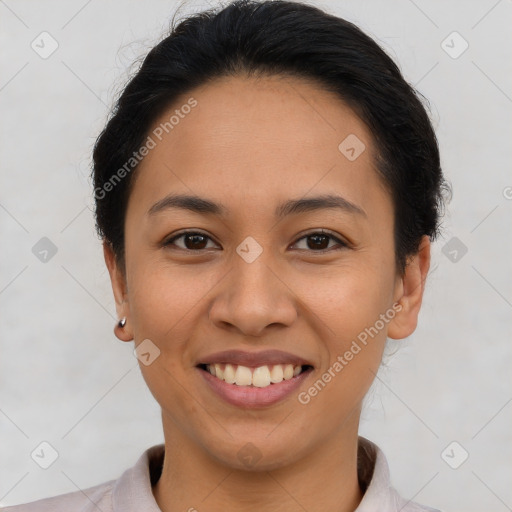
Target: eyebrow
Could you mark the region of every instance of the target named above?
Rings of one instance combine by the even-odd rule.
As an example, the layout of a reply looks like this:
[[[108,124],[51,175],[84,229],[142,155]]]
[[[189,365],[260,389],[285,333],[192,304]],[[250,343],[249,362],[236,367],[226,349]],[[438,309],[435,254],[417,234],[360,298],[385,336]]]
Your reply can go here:
[[[277,206],[275,213],[275,218],[284,218],[285,216],[327,209],[338,209],[348,213],[355,214],[367,217],[366,212],[360,207],[349,201],[341,196],[335,195],[327,194],[314,197],[289,200]],[[151,216],[159,212],[172,208],[187,210],[196,213],[206,215],[213,215],[224,217],[228,214],[228,209],[220,203],[193,195],[173,194],[169,195],[158,201],[148,210],[147,214]]]

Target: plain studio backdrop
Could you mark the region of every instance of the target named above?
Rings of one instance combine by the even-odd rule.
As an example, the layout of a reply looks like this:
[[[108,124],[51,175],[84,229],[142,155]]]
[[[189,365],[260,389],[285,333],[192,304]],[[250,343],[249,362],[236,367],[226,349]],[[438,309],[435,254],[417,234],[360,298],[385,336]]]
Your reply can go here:
[[[92,187],[89,178],[92,148],[117,92],[125,84],[132,62],[145,54],[162,37],[179,3],[171,1],[74,0],[69,2],[0,0],[1,53],[0,98],[1,113],[0,264],[1,337],[0,368],[0,505],[11,505],[86,488],[113,479],[131,466],[148,446],[163,442],[159,407],[146,387],[133,352],[133,343],[120,343],[113,333],[116,312],[100,243],[94,232]],[[406,497],[441,509],[471,512],[512,510],[512,463],[511,314],[512,310],[511,249],[512,176],[510,171],[512,130],[512,42],[510,38],[512,7],[511,0],[449,1],[444,0],[324,1],[313,4],[354,22],[378,41],[398,63],[407,80],[429,99],[439,140],[444,171],[455,192],[444,221],[444,235],[434,246],[432,265],[418,328],[410,338],[389,345],[395,355],[388,357],[366,399],[359,432],[381,446],[389,460],[393,485]],[[189,1],[180,10],[180,18],[210,5]],[[45,463],[35,455],[43,450],[49,458]]]

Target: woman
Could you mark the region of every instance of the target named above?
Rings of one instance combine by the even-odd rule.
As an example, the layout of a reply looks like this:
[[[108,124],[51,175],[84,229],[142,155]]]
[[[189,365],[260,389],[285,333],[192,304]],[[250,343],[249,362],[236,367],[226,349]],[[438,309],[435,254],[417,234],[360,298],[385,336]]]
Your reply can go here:
[[[374,443],[357,435],[363,399],[377,373],[387,338],[403,339],[415,330],[430,260],[430,245],[438,233],[444,183],[436,137],[424,107],[395,65],[376,43],[351,23],[297,2],[238,0],[220,9],[194,15],[177,25],[169,36],[152,49],[122,94],[94,149],[94,189],[97,223],[120,320],[114,331],[120,340],[134,342],[143,377],[161,408],[165,443],[151,447],[119,478],[88,489],[4,509],[9,512],[56,511],[297,511],[378,512],[435,510],[404,499],[392,488],[385,456]]]

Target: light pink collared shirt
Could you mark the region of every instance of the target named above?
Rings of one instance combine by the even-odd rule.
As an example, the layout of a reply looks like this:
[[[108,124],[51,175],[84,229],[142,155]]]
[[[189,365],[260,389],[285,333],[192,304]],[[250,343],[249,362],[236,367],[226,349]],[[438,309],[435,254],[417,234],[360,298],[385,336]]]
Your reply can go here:
[[[24,504],[2,508],[1,512],[161,512],[153,495],[152,488],[160,476],[163,464],[165,445],[159,444],[148,448],[140,457],[134,466],[126,470],[119,478],[82,490],[43,499]],[[372,442],[360,436],[358,456],[358,474],[361,487],[365,489],[363,498],[355,512],[441,512],[441,511],[403,499],[391,485],[388,464],[382,451]],[[201,511],[205,507],[191,503],[190,510]]]

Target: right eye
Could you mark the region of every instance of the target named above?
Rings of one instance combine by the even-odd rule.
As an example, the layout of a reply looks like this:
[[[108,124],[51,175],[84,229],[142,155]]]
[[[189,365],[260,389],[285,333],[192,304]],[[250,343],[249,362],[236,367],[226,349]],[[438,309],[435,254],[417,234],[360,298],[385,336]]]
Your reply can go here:
[[[196,252],[206,249],[205,244],[207,240],[211,240],[211,238],[203,233],[194,231],[185,231],[187,232],[182,232],[165,241],[163,244],[164,247],[168,247],[173,248],[172,245],[180,249],[189,251]],[[180,246],[175,243],[178,239],[183,239],[184,246]]]

